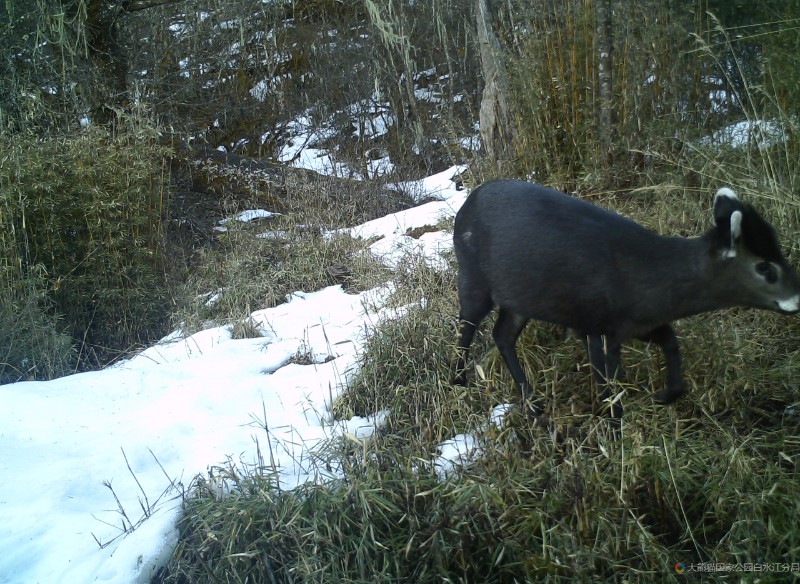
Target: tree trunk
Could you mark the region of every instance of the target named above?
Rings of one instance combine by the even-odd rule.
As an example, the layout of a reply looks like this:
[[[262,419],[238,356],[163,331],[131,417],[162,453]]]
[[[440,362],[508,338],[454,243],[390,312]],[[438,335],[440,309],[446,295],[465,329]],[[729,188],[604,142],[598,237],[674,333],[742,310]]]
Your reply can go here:
[[[510,86],[505,68],[501,46],[492,28],[489,0],[477,0],[476,18],[477,22],[477,32],[484,83],[480,111],[480,134],[487,155],[494,163],[500,172],[510,153],[511,131],[511,118],[509,104]]]
[[[85,8],[85,30],[87,53],[90,69],[86,83],[85,92],[93,123],[101,125],[113,124],[117,116],[117,111],[126,109],[129,104],[128,83],[128,54],[122,40],[122,21],[125,15],[176,2],[178,0],[84,0],[70,5],[74,13],[75,22],[80,22],[81,12]]]
[[[102,125],[112,123],[116,117],[115,110],[125,106],[127,99],[127,84],[128,68],[127,55],[122,47],[118,20],[122,13],[122,8],[115,2],[107,0],[89,0],[86,6],[86,34],[88,58],[91,64],[88,93],[90,112],[93,122]]]
[[[414,74],[416,70],[416,64],[413,59],[408,30],[411,28],[407,22],[402,3],[396,3],[392,0],[365,0],[365,6],[370,19],[386,48],[388,54],[389,70],[393,75],[402,77],[402,89],[396,88],[401,106],[394,108],[399,121],[403,119],[412,125],[414,140],[413,148],[416,154],[421,157],[430,168],[429,146],[424,134],[424,129],[414,90]],[[395,64],[394,51],[399,52],[402,58],[402,65]]]
[[[600,157],[606,167],[612,166],[613,158],[613,137],[614,122],[613,99],[613,78],[612,73],[613,53],[612,11],[611,0],[596,0],[598,67],[599,103],[598,120],[598,134],[600,150]]]

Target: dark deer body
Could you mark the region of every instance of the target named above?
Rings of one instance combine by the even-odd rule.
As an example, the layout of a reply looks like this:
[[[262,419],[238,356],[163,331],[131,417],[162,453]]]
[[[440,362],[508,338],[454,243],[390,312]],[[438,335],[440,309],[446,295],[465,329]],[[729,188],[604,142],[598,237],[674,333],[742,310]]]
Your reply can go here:
[[[774,230],[753,208],[740,202],[731,189],[720,189],[714,199],[714,227],[700,238],[662,237],[617,214],[559,192],[535,184],[511,180],[495,180],[474,189],[455,218],[454,244],[459,266],[458,277],[461,331],[455,382],[464,384],[467,352],[478,325],[496,304],[499,311],[493,334],[500,353],[525,398],[530,386],[515,354],[516,340],[530,318],[572,328],[584,337],[594,373],[603,386],[618,373],[620,345],[635,338],[660,344],[667,362],[667,385],[656,400],[668,404],[685,393],[678,343],[670,322],[679,318],[726,307],[743,306],[793,313],[800,310],[800,280],[782,255]],[[614,416],[621,414],[621,407],[615,406]],[[541,408],[534,403],[535,414],[541,414]]]

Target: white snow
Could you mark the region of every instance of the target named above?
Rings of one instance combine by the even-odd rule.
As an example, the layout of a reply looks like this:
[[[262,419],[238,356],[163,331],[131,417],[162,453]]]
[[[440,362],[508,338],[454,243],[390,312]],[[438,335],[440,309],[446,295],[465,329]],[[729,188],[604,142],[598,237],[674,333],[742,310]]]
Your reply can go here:
[[[271,83],[267,80],[261,80],[252,87],[249,92],[253,98],[260,102],[264,102],[269,96],[269,92],[271,88]]]
[[[480,457],[482,450],[482,445],[478,437],[474,434],[459,434],[450,439],[443,442],[439,445],[440,455],[434,462],[434,467],[440,479],[444,480],[451,477],[461,468],[470,465]],[[492,425],[499,429],[503,428],[507,415],[511,409],[511,404],[499,404],[494,407],[481,433],[485,431]]]
[[[243,211],[234,217],[230,217],[219,220],[217,224],[222,225],[234,222],[246,223],[263,219],[265,219],[282,214],[262,209],[252,209]]]
[[[766,149],[784,143],[788,140],[788,130],[779,121],[757,120],[745,120],[728,125],[716,131],[710,136],[702,138],[699,143],[703,146],[716,146],[723,145],[738,148],[743,148],[754,145],[760,149]]]
[[[385,264],[393,268],[398,266],[402,260],[410,254],[418,256],[430,266],[439,269],[446,269],[448,264],[442,254],[452,249],[452,236],[434,228],[441,221],[449,217],[453,217],[466,198],[467,191],[457,190],[452,179],[464,171],[466,167],[456,166],[430,177],[411,183],[402,183],[394,187],[410,193],[417,201],[427,197],[439,199],[415,207],[373,220],[352,228],[337,230],[328,234],[329,236],[345,233],[354,238],[370,239],[377,238],[369,247],[370,251]],[[432,229],[416,238],[409,233],[423,226]]]
[[[367,173],[369,178],[375,178],[391,174],[394,170],[394,165],[391,161],[390,157],[386,156],[373,160],[367,160]]]
[[[229,327],[217,327],[185,337],[179,330],[131,359],[101,371],[78,374],[46,382],[23,382],[0,387],[0,584],[121,582],[147,582],[158,566],[166,562],[176,542],[181,490],[195,475],[224,464],[258,465],[258,454],[270,453],[268,464],[275,467],[282,485],[289,488],[308,480],[323,480],[337,471],[315,465],[315,452],[325,440],[345,435],[363,439],[381,423],[385,413],[335,423],[328,407],[357,370],[357,358],[367,335],[385,319],[402,317],[404,310],[384,308],[393,287],[389,284],[358,294],[346,294],[338,285],[314,292],[295,292],[280,306],[254,312],[250,317],[263,337],[233,340]],[[353,237],[381,237],[373,249],[393,266],[408,249],[442,267],[441,252],[450,248],[450,235],[434,231],[414,240],[406,230],[432,224],[455,213],[467,195],[451,182],[457,168],[405,187],[440,200],[348,230]],[[448,476],[458,461],[469,460],[479,452],[475,438],[463,434],[444,444],[436,465]],[[264,214],[252,213],[239,221]]]
[[[334,160],[330,152],[319,147],[322,142],[336,135],[333,129],[319,129],[309,116],[300,116],[286,125],[286,131],[294,137],[281,149],[277,157],[279,161],[289,163],[295,167],[313,170],[321,174],[348,177],[356,174],[345,165]]]

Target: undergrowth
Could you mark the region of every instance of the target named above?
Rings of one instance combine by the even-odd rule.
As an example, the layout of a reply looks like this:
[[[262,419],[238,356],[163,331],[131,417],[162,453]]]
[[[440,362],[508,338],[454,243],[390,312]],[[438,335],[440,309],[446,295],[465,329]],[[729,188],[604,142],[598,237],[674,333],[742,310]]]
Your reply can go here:
[[[33,274],[26,280],[13,280],[8,275],[0,276],[4,293],[0,295],[0,383],[8,383],[21,380],[46,379],[58,377],[74,372],[78,364],[78,357],[73,338],[66,334],[59,318],[52,313],[52,303],[43,291],[46,287],[40,275]]]

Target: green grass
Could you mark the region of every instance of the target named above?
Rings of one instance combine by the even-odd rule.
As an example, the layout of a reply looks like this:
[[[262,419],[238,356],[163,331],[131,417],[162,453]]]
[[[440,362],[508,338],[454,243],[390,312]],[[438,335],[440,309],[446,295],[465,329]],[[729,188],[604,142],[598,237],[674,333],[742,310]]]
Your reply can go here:
[[[52,308],[51,303],[42,291],[45,287],[35,276],[25,281],[15,280],[3,273],[0,277],[0,346],[0,383],[11,383],[22,380],[49,379],[74,372],[78,364],[78,356],[73,339],[63,331],[59,318],[52,315],[48,308]]]

